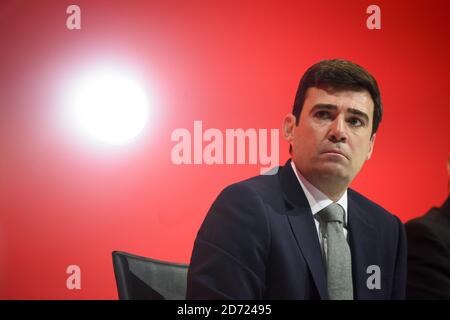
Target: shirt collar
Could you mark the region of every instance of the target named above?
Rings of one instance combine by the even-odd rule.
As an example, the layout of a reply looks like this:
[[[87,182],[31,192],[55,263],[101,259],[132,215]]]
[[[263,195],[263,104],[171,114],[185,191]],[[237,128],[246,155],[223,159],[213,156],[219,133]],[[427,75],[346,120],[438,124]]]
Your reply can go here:
[[[294,172],[303,190],[308,201],[313,215],[317,214],[320,211],[332,203],[334,202],[327,196],[313,185],[307,180],[301,174],[296,168],[294,163],[291,159],[291,165]],[[342,196],[337,202],[344,210],[344,226],[346,226],[348,221],[347,208],[347,189]]]

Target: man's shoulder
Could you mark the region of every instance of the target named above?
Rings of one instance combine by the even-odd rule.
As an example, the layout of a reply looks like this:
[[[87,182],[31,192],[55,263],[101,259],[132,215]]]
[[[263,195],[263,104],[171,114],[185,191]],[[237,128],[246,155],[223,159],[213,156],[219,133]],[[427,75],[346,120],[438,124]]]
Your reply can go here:
[[[380,205],[369,199],[360,193],[352,189],[348,189],[348,196],[355,204],[361,208],[361,211],[370,213],[370,218],[373,219],[384,221],[394,222],[398,223],[399,219],[392,213]]]
[[[240,198],[247,197],[253,195],[265,201],[270,201],[270,199],[281,196],[282,192],[280,184],[278,174],[274,174],[272,175],[260,175],[249,178],[229,185],[222,190],[221,195],[225,195],[228,197],[236,197]]]

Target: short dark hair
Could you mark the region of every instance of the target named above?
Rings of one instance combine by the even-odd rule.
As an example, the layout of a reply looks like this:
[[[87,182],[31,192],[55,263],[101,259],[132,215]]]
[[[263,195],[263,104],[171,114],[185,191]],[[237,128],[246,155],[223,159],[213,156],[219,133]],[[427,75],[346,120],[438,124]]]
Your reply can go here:
[[[339,59],[332,60],[323,60],[311,66],[305,73],[301,79],[296,95],[292,113],[296,118],[296,125],[298,125],[300,116],[306,96],[307,89],[311,87],[320,88],[326,90],[333,90],[337,91],[346,90],[360,91],[367,90],[370,94],[374,104],[372,135],[376,132],[381,121],[382,117],[382,104],[379,89],[375,78],[366,70],[362,67],[350,61]]]

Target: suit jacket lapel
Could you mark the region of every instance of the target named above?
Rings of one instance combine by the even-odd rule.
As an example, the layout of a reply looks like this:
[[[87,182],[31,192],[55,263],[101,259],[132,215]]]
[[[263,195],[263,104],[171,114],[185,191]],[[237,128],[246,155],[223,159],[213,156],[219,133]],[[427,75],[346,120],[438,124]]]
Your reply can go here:
[[[367,288],[367,279],[369,275],[367,273],[367,267],[378,263],[378,253],[376,245],[377,241],[376,239],[377,235],[376,231],[369,221],[367,215],[371,214],[365,211],[358,205],[349,192],[348,195],[348,212],[349,234],[349,240],[352,258],[352,267],[354,291],[354,299],[370,299],[373,293]]]
[[[279,172],[280,182],[285,195],[285,199],[289,207],[286,214],[290,223],[298,245],[309,267],[315,284],[322,299],[328,299],[328,294],[326,282],[326,275],[320,245],[314,220],[308,201],[293,171],[289,160],[286,164]]]

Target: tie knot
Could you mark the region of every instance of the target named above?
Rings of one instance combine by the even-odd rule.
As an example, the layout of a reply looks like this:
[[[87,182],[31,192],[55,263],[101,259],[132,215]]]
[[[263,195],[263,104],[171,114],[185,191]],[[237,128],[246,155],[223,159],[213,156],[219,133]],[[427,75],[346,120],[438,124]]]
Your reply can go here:
[[[343,223],[344,219],[344,210],[340,205],[336,203],[332,203],[317,213],[319,219],[324,222],[338,222]]]

